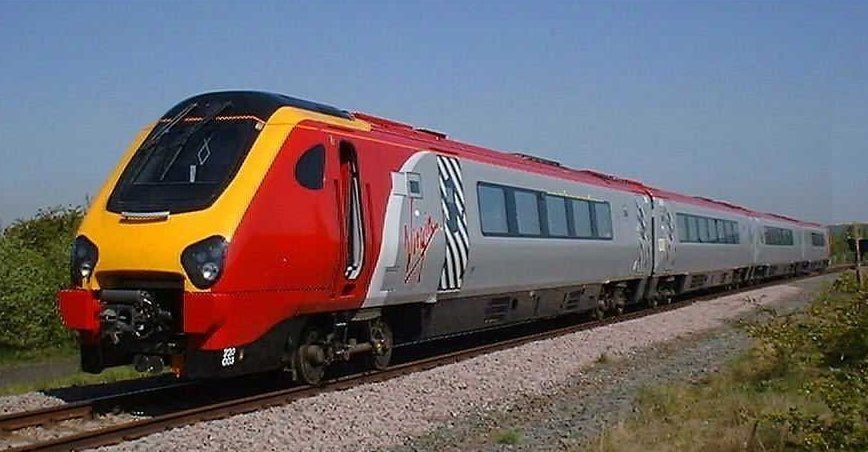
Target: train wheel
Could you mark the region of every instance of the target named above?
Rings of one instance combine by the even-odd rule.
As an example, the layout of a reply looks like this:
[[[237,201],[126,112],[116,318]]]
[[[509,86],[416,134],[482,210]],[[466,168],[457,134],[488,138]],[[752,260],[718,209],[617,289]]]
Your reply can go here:
[[[658,305],[658,297],[656,295],[649,297],[646,301],[646,303],[647,307],[652,308],[656,308]]]
[[[593,318],[599,321],[603,320],[606,316],[606,312],[604,308],[602,307],[598,307],[593,310]]]
[[[320,331],[315,328],[307,328],[302,334],[299,346],[293,358],[293,364],[297,381],[305,384],[316,385],[320,383],[324,376],[327,362],[325,354],[325,350]]]
[[[393,343],[393,337],[391,329],[386,321],[381,318],[378,318],[369,322],[369,334],[370,340],[373,346],[373,350],[369,356],[369,363],[371,367],[377,370],[383,370],[388,367],[392,355]]]

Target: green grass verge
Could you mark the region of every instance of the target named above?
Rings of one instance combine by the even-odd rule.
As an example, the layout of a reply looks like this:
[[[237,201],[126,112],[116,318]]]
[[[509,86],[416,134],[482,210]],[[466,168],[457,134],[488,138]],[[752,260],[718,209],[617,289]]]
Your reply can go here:
[[[757,340],[754,347],[719,373],[694,384],[677,384],[646,388],[638,397],[636,414],[626,421],[609,429],[588,445],[587,449],[606,451],[642,451],[831,450],[868,450],[868,290],[855,288],[852,275],[841,277],[832,289],[821,295],[803,312],[791,315],[772,314],[767,320],[747,323],[744,328]]]
[[[78,347],[73,342],[54,348],[42,348],[30,350],[17,350],[0,348],[0,368],[5,367],[14,367],[24,365],[54,361],[60,359],[72,359],[78,357]]]
[[[802,382],[812,377],[802,370],[794,371],[773,380],[766,380],[759,368],[758,357],[752,352],[735,361],[724,371],[696,385],[670,385],[648,388],[640,392],[637,402],[638,412],[634,418],[607,431],[596,445],[597,450],[614,451],[714,450],[721,451],[753,449],[762,450],[779,450],[787,447],[788,436],[786,432],[761,420],[794,408],[805,414],[824,415],[829,412],[823,404],[800,392]]]
[[[66,376],[26,382],[20,383],[15,383],[0,387],[0,396],[20,394],[28,392],[39,391],[75,386],[79,386],[108,383],[145,377],[150,374],[136,372],[132,367],[126,366],[108,369],[99,374],[91,374],[79,372]]]

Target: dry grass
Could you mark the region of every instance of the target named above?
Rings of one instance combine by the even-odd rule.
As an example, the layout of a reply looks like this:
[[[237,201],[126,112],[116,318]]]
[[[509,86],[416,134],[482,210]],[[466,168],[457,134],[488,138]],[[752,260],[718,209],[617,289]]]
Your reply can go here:
[[[807,376],[796,371],[769,381],[768,369],[763,360],[750,353],[735,362],[724,371],[696,385],[671,385],[646,389],[641,393],[637,404],[639,409],[633,418],[608,430],[587,448],[594,450],[607,451],[716,451],[781,450],[788,433],[759,420],[768,414],[785,412],[793,406],[807,413],[824,414],[824,406],[804,396],[799,389]]]

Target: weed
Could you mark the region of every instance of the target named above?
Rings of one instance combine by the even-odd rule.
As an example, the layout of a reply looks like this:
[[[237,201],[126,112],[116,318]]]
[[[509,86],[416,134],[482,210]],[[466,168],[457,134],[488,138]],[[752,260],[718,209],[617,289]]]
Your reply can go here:
[[[521,434],[517,430],[512,429],[508,430],[502,431],[496,435],[495,440],[496,444],[513,445],[518,445],[521,441]]]

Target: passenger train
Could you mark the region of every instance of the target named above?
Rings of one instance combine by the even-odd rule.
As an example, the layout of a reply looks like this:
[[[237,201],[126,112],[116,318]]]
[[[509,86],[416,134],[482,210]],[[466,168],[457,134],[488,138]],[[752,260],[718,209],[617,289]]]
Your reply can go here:
[[[655,305],[692,291],[818,271],[828,265],[827,233],[822,226],[714,200],[680,194],[593,171],[569,169],[556,162],[524,154],[503,153],[451,140],[443,133],[272,93],[238,91],[202,94],[183,101],[138,134],[90,206],[73,245],[70,271],[73,287],[58,293],[59,310],[66,326],[79,332],[82,368],[89,373],[133,362],[140,371],[170,365],[177,374],[191,378],[212,378],[283,369],[304,383],[318,383],[331,364],[357,356],[376,369],[388,366],[394,345],[573,313],[612,314],[636,304]]]

